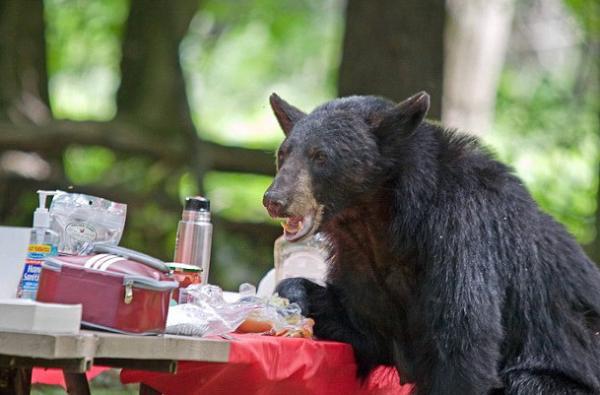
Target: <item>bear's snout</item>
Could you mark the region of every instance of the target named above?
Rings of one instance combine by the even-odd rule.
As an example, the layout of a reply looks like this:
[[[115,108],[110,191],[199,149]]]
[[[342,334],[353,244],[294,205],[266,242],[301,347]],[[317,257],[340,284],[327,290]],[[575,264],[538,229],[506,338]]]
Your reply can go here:
[[[271,190],[267,190],[263,197],[263,205],[267,210],[271,217],[284,217],[285,206],[286,206],[285,200],[281,194]]]

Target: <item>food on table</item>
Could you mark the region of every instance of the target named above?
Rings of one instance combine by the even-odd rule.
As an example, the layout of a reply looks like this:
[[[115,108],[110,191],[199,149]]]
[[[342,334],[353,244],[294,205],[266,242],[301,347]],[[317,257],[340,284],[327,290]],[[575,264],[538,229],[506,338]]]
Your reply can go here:
[[[288,337],[302,337],[309,338],[313,336],[313,332],[314,320],[302,316],[299,307],[295,304],[290,304],[288,299],[274,295],[265,301],[263,307],[251,312],[243,323],[238,327],[236,331],[242,333],[260,333],[277,336]]]
[[[273,323],[267,320],[263,320],[256,318],[248,317],[236,330],[236,332],[243,333],[261,333],[270,332],[273,328]]]

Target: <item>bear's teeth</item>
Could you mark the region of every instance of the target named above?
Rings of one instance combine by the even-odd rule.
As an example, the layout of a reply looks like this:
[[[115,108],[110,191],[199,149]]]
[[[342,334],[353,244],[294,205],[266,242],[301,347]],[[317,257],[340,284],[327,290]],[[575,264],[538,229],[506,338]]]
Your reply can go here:
[[[284,225],[284,233],[285,239],[292,242],[301,239],[314,230],[314,214],[310,214],[306,216],[291,217],[287,220]]]
[[[301,217],[292,217],[288,218],[284,221],[282,221],[282,226],[284,229],[286,233],[294,234],[295,233],[302,229],[302,221]]]

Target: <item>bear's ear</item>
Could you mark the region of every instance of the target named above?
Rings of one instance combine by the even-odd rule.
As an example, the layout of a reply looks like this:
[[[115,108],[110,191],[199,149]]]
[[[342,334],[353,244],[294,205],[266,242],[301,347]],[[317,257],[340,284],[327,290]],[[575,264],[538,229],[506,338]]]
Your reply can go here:
[[[297,108],[291,105],[277,95],[278,94],[272,93],[269,99],[270,104],[279,123],[285,135],[288,136],[292,129],[295,123],[307,115]]]
[[[386,140],[391,135],[400,133],[405,136],[413,132],[423,121],[430,107],[430,95],[423,91],[412,96],[398,104],[392,108],[379,115],[373,122],[373,132],[379,139]]]

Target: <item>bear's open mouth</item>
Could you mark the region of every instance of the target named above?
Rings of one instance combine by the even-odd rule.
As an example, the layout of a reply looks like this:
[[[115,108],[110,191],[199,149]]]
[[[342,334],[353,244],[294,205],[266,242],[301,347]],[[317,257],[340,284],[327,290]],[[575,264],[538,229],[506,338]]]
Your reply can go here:
[[[282,226],[284,230],[284,236],[286,240],[291,241],[296,241],[312,233],[315,223],[315,215],[311,213],[305,216],[292,216],[285,218],[282,222]]]

